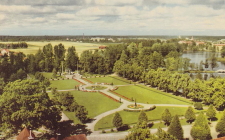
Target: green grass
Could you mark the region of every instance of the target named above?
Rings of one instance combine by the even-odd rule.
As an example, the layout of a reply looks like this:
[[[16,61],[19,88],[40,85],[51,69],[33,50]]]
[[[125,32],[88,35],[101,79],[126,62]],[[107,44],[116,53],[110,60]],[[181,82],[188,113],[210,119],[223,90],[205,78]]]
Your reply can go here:
[[[28,45],[28,48],[24,49],[10,49],[10,51],[19,52],[23,52],[25,54],[34,54],[39,50],[37,49],[42,49],[43,47],[44,46],[50,43],[51,43],[53,47],[56,45],[60,44],[61,42],[64,45],[65,49],[68,49],[68,47],[75,46],[76,48],[76,52],[80,55],[84,50],[97,49],[99,49],[97,48],[103,44],[89,43],[72,42],[70,41],[29,41],[25,43],[29,44]],[[10,43],[19,43],[17,42],[0,42],[1,43],[9,44]]]
[[[82,124],[78,118],[76,116],[75,118],[75,113],[74,112],[64,111],[63,111],[66,116],[71,120],[73,120],[75,124],[79,124],[78,123]]]
[[[44,72],[42,73],[44,77],[49,79],[52,78],[53,73],[49,72]]]
[[[136,99],[136,101],[141,103],[158,104],[180,104],[187,105],[191,104],[191,102],[183,98],[175,96],[176,95],[170,95],[169,93],[165,93],[151,88],[139,86],[129,85],[131,86],[123,86],[118,88],[115,92],[116,92],[129,98],[130,98]]]
[[[115,77],[107,76],[106,77],[102,77],[90,78],[86,78],[89,80],[95,83],[97,82],[100,83],[111,83],[109,84],[113,83],[113,85],[125,85],[129,84],[125,82],[114,78]]]
[[[100,93],[83,92],[79,91],[70,91],[74,96],[75,99],[79,105],[81,105],[85,106],[88,112],[88,116],[91,118],[92,118],[107,111],[117,108],[121,105],[121,104],[114,101],[105,96],[100,94]]]
[[[159,106],[155,108],[157,109],[147,112],[146,113],[148,117],[149,121],[154,121],[161,120],[161,116],[165,109],[168,108],[173,117],[176,114],[181,116],[184,115],[187,109],[186,107],[161,107]],[[139,117],[140,112],[132,112],[120,111],[119,113],[121,116],[124,124],[132,124],[130,125],[136,124],[136,123],[138,119],[138,115]],[[112,121],[114,114],[111,114],[103,118],[99,121],[97,123],[95,126],[95,130],[99,130],[113,128]],[[152,127],[157,128],[160,124],[159,122],[159,124],[156,124]],[[182,125],[187,124],[185,120]],[[165,124],[161,123],[162,126]],[[198,111],[194,110],[196,111],[194,112],[200,112]]]
[[[57,90],[62,90],[71,89],[75,89],[75,85],[79,85],[80,83],[72,79],[67,79],[63,80],[53,80],[55,81],[51,80],[50,83],[51,81],[51,85],[50,86],[54,88],[57,88]]]

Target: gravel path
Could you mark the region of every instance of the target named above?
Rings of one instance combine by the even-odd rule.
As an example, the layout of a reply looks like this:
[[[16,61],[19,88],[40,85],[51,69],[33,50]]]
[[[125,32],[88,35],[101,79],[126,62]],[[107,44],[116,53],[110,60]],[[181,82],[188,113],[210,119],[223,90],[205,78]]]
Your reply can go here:
[[[121,111],[126,108],[127,108],[127,106],[135,103],[126,100],[108,91],[109,89],[113,89],[113,86],[111,85],[100,85],[108,88],[100,91],[116,99],[121,99],[121,103],[120,107],[116,108],[117,109],[110,110],[99,115],[94,118],[93,117],[94,121],[91,122],[86,124],[88,129],[89,129],[93,132],[90,136],[86,137],[89,139],[87,140],[113,140],[124,139],[128,132],[118,132],[105,134],[101,134],[101,131],[94,131],[94,127],[98,121],[104,117],[119,111]],[[144,106],[144,109],[147,109],[154,105],[157,106],[166,106],[183,107],[187,107],[191,105],[186,105],[168,104],[152,104],[136,103]],[[81,91],[82,90],[86,90],[85,88],[88,86],[93,86],[96,84],[91,84],[88,82],[82,79],[80,75],[76,73],[75,78],[78,80],[85,84],[85,85],[79,87]],[[189,138],[189,140],[193,140],[192,139],[190,135],[190,132],[192,125],[184,125],[186,126],[182,126],[184,131],[184,136],[185,138]],[[215,133],[215,128],[216,122],[213,122],[212,125],[211,129],[211,133],[213,138],[216,138],[218,133],[216,131]],[[69,119],[63,112],[62,115],[62,120],[67,120]],[[150,129],[150,130],[152,134],[157,132],[157,129]],[[73,90],[75,89],[71,89],[67,90],[58,90],[61,91],[68,91]],[[165,130],[167,130],[167,128],[162,128]],[[120,85],[123,86],[125,85]],[[156,123],[158,122],[157,120]]]

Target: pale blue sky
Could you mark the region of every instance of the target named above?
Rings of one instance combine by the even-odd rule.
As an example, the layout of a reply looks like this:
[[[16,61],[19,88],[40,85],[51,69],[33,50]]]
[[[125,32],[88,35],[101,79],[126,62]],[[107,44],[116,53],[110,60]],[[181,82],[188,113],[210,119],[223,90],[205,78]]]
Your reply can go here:
[[[86,35],[221,35],[225,36],[225,0],[35,0],[0,0],[0,35],[82,35],[83,33]]]

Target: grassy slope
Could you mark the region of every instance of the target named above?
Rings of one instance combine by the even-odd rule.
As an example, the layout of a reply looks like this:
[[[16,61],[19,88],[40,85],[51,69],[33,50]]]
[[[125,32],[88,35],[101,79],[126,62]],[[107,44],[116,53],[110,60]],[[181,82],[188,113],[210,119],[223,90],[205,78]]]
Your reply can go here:
[[[186,107],[156,107],[156,109],[152,111],[146,112],[146,113],[150,122],[151,121],[161,120],[161,116],[165,109],[168,108],[172,115],[174,116],[175,114],[180,115],[184,115],[187,109]],[[121,111],[119,112],[122,118],[124,124],[135,124],[137,122],[139,114],[141,113],[137,112],[131,112]],[[113,128],[112,121],[114,114],[111,114],[101,119],[95,126],[95,130],[111,128]],[[162,122],[161,125],[160,124],[158,124],[155,126],[153,126],[157,128],[159,125],[162,126],[164,126]],[[184,123],[185,124],[186,124],[185,120]],[[197,112],[196,110],[195,112]]]
[[[114,91],[129,98],[133,98],[132,97],[138,102],[143,103],[156,104],[180,104],[189,105],[189,101],[180,97],[179,97],[165,93],[162,92],[157,90],[149,90],[152,88],[143,88],[139,86],[135,86],[131,85],[133,86],[127,86],[119,87],[118,90]]]

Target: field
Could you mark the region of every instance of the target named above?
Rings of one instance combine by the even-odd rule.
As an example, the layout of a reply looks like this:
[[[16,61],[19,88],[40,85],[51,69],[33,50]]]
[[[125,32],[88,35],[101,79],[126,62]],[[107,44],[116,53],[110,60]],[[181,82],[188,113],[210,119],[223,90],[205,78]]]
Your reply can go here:
[[[136,101],[141,103],[158,104],[177,104],[190,105],[191,103],[191,102],[183,98],[172,95],[168,94],[170,93],[165,93],[154,89],[142,86],[137,86],[132,85],[128,86],[123,86],[118,88],[115,92],[116,92],[122,95],[131,99],[131,98],[136,99]]]
[[[42,49],[43,47],[44,46],[50,43],[51,43],[53,47],[58,44],[62,43],[67,50],[68,47],[75,46],[76,50],[77,53],[80,54],[85,50],[96,49],[100,46],[101,46],[101,44],[93,43],[82,43],[78,42],[62,41],[48,41],[50,42],[45,41],[41,42],[42,41],[32,41],[30,42],[25,42],[28,44],[28,48],[26,49],[10,49],[10,51],[18,52],[22,52],[27,55],[28,54],[34,54],[36,53],[38,49]],[[14,43],[19,43],[17,42],[0,42],[1,43],[5,44]]]
[[[115,78],[112,76],[113,77],[109,76],[105,76],[107,77],[102,77],[90,78],[86,78],[89,80],[93,82],[94,83],[98,82],[99,83],[109,83],[109,84],[113,83],[113,85],[127,85],[128,83],[126,81],[118,79],[119,78]]]
[[[148,117],[149,121],[154,121],[161,120],[161,116],[164,111],[166,108],[169,109],[169,110],[172,115],[172,116],[176,115],[176,114],[181,116],[184,115],[187,109],[186,107],[156,107],[156,109],[151,111],[147,112],[146,113]],[[123,124],[136,124],[136,123],[138,119],[138,115],[139,117],[140,112],[132,112],[120,111],[119,114],[121,115],[123,122]],[[113,128],[112,122],[114,114],[111,114],[101,119],[95,126],[95,130],[106,129]],[[158,123],[155,127],[157,128],[159,124]],[[188,124],[185,122],[184,120],[184,124]],[[164,126],[163,123],[160,125]],[[196,109],[195,112],[197,112]]]
[[[76,91],[69,91],[73,94],[76,101],[79,105],[81,105],[85,106],[88,112],[88,116],[92,118],[96,116],[109,110],[111,110],[119,107],[121,104],[114,101],[110,99],[105,96],[101,95],[101,94],[96,92],[96,93]],[[74,120],[73,117],[72,119]],[[100,101],[102,102],[99,102]]]

